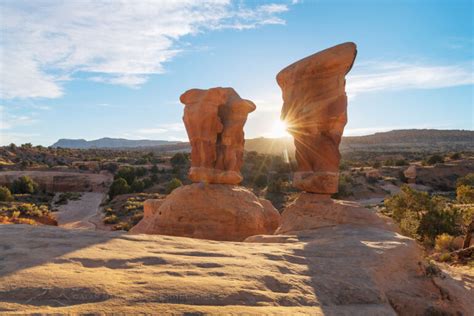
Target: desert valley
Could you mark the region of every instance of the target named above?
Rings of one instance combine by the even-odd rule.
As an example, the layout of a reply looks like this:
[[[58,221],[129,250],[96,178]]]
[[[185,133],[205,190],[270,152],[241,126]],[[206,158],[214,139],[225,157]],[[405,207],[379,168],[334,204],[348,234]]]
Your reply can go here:
[[[472,46],[472,1],[418,2],[240,1],[43,1],[0,1],[0,214],[0,315],[457,315],[474,315],[474,158]]]

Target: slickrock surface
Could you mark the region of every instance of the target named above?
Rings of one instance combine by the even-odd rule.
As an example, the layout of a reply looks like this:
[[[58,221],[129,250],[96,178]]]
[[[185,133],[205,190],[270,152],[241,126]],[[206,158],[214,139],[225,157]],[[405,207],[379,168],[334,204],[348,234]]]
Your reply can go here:
[[[272,234],[280,224],[280,215],[270,202],[259,198],[249,190],[243,187],[229,185],[196,183],[175,189],[166,199],[155,201],[146,201],[144,206],[145,216],[137,225],[132,228],[131,233],[159,234],[217,240],[241,241],[250,236],[260,234]]]
[[[282,214],[281,218],[282,224],[275,233],[278,234],[338,225],[343,224],[366,225],[383,229],[396,231],[396,227],[389,218],[384,218],[378,215],[373,211],[363,207],[356,202],[338,200],[334,200],[326,195],[302,192],[295,200],[295,201],[286,207]]]
[[[191,154],[191,168],[189,172],[189,178],[194,182],[199,182],[229,184],[239,184],[242,180],[240,169],[243,163],[244,141],[244,133],[243,128],[249,113],[254,111],[256,107],[254,103],[249,100],[242,99],[233,88],[224,88],[218,87],[205,90],[201,89],[190,89],[180,96],[180,100],[185,105],[183,119],[192,149]]]
[[[455,314],[458,310],[466,315],[473,310],[472,302],[459,302],[450,289],[456,287],[469,297],[461,281],[436,277],[436,282],[424,274],[415,242],[390,231],[370,227],[343,225],[322,228],[290,235],[253,237],[254,242],[222,242],[166,236],[138,235],[82,230],[70,230],[56,227],[15,225],[0,225],[0,314],[25,312],[60,313],[116,312],[165,314],[208,313],[246,313],[250,315],[272,314],[287,315],[301,314],[324,315],[436,315],[443,311]]]
[[[282,90],[282,94],[284,102],[281,113],[282,120],[286,121],[290,132],[294,138],[298,167],[293,179],[293,185],[304,191],[323,194],[329,194],[336,193],[338,189],[339,163],[340,159],[339,146],[344,128],[347,122],[347,97],[345,91],[345,76],[350,70],[354,62],[357,52],[355,44],[348,42],[327,49],[295,62],[278,73],[277,81]]]
[[[96,229],[95,218],[96,217],[100,216],[100,205],[105,198],[105,194],[97,192],[81,192],[81,197],[77,200],[70,200],[65,204],[57,207],[58,211],[53,213],[58,223],[58,225],[66,228],[83,229]],[[58,196],[62,193],[57,193],[56,196]]]

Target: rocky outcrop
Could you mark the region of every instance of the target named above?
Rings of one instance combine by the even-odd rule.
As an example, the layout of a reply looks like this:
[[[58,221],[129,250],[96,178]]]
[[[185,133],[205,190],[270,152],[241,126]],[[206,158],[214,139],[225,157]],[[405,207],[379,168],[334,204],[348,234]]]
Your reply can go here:
[[[417,168],[416,165],[410,165],[407,169],[403,171],[403,173],[407,181],[407,183],[416,183]]]
[[[315,194],[303,192],[297,197],[295,201],[286,207],[282,214],[282,223],[275,234],[280,234],[320,228],[339,225],[361,225],[375,227],[393,231],[397,230],[395,225],[388,218],[384,218],[365,208],[354,202],[338,200],[332,200],[328,195]]]
[[[269,201],[257,198],[251,191],[243,187],[237,186],[213,184],[192,184],[175,189],[165,200],[151,200],[145,202],[145,217],[135,226],[131,229],[130,233],[158,234],[217,240],[241,241],[250,236],[260,234],[272,234],[280,224],[280,216],[278,212]]]
[[[21,225],[0,225],[0,314],[95,314],[99,311],[108,314],[203,314],[290,315],[301,314],[324,315],[469,315],[474,308],[472,299],[472,277],[452,279],[447,275],[427,273],[423,265],[418,264],[422,259],[414,241],[391,231],[360,225],[340,225],[292,234],[260,237],[260,241],[251,243],[223,242],[167,236],[145,235],[129,235],[118,232],[104,232]]]
[[[244,135],[243,128],[249,113],[255,110],[255,103],[241,98],[234,89],[217,87],[206,90],[198,89],[190,89],[180,96],[180,100],[185,106],[183,119],[192,149],[191,154],[191,166],[188,177],[194,182],[237,184],[243,180],[240,171],[243,162],[244,142]]]
[[[336,193],[338,189],[339,165],[340,158],[339,147],[344,127],[347,122],[347,97],[345,91],[345,75],[350,71],[356,56],[356,45],[352,43],[344,43],[322,51],[298,61],[279,72],[277,76],[277,81],[282,90],[284,103],[282,108],[281,117],[288,125],[288,130],[294,138],[298,166],[293,179],[294,186],[304,191],[322,194],[329,194]]]

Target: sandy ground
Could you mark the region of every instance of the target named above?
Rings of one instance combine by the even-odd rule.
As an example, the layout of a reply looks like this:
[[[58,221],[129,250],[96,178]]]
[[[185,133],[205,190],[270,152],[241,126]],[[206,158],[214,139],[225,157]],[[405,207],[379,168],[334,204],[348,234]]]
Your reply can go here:
[[[58,225],[65,228],[88,229],[96,229],[97,216],[100,220],[100,215],[101,209],[100,205],[105,197],[105,193],[91,192],[81,192],[81,198],[77,200],[69,200],[67,204],[62,205],[58,207],[58,212],[53,213],[58,221]],[[62,193],[56,193],[55,200],[60,194]]]
[[[119,232],[109,232],[41,226],[13,225],[0,225],[0,314],[17,313],[103,313],[110,312],[168,314],[184,314],[197,313],[261,315],[265,314],[288,315],[306,314],[321,315],[396,315],[395,310],[418,307],[435,312],[457,297],[441,297],[440,291],[427,276],[423,275],[418,267],[417,246],[412,240],[395,233],[374,228],[345,225],[323,228],[294,235],[268,236],[255,243],[223,242],[166,236],[130,235]]]

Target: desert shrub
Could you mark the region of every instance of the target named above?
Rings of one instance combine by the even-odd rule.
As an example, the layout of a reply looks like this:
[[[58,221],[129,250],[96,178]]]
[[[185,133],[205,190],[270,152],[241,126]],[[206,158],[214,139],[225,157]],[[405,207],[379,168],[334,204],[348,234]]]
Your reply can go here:
[[[131,189],[126,180],[122,178],[117,178],[117,179],[113,181],[112,185],[110,187],[109,191],[109,195],[111,199],[117,195],[129,193]]]
[[[67,204],[69,200],[78,200],[81,198],[82,194],[78,192],[64,192],[59,195],[58,199],[55,203],[56,205],[60,205]]]
[[[135,173],[136,177],[141,177],[145,176],[148,172],[148,170],[144,167],[137,167],[139,168],[135,168]]]
[[[38,189],[38,184],[29,177],[27,176],[22,176],[12,182],[12,191],[16,194],[31,194],[35,193]]]
[[[373,168],[377,169],[381,167],[381,163],[379,161],[375,161],[372,165]]]
[[[112,173],[114,173],[119,169],[119,165],[116,163],[108,163],[104,165],[103,164],[102,169],[107,170]]]
[[[13,196],[8,188],[4,186],[0,186],[0,201],[4,201],[8,202],[9,201],[13,201]]]
[[[456,197],[458,202],[461,203],[467,204],[474,203],[474,186],[466,185],[461,185],[457,187],[456,192]]]
[[[439,255],[438,261],[443,262],[448,262],[452,260],[453,259],[450,253],[443,253]]]
[[[119,224],[114,225],[113,230],[121,230],[128,231],[133,227],[131,223],[122,221],[123,222],[117,223]]]
[[[182,182],[178,179],[176,178],[174,178],[168,182],[166,186],[166,193],[168,194],[170,193],[177,188],[181,186],[182,186]]]
[[[409,186],[403,185],[400,193],[389,198],[384,202],[386,209],[391,217],[400,224],[402,232],[411,237],[433,244],[437,236],[446,233],[453,236],[459,236],[462,232],[462,228],[464,215],[462,210],[451,206],[444,198],[436,197],[431,197],[425,192],[419,192],[410,188]]]
[[[419,239],[418,231],[420,223],[420,220],[416,214],[412,213],[409,213],[400,220],[400,227],[402,234],[415,238]]]
[[[454,237],[448,234],[444,233],[439,235],[438,235],[435,240],[435,250],[439,252],[442,252],[451,251],[455,250],[454,243]]]
[[[280,179],[271,179],[273,180],[269,181],[267,189],[267,192],[274,193],[280,193],[283,191],[283,187],[284,185],[282,180]]]
[[[114,224],[118,223],[118,219],[119,220],[117,216],[115,215],[111,215],[109,216],[108,216],[103,219],[103,223],[106,224]]]
[[[145,189],[145,185],[143,181],[141,180],[135,179],[132,184],[131,187],[131,191],[134,192],[141,192]]]
[[[461,153],[457,152],[450,155],[450,157],[451,160],[457,160],[462,158],[462,157]]]
[[[177,152],[179,153],[174,154],[170,161],[173,166],[181,166],[186,164],[189,160],[186,154],[181,152]]]
[[[156,174],[160,171],[159,170],[156,164],[154,164],[150,170],[152,174]]]
[[[342,174],[340,174],[339,177],[338,192],[332,195],[333,198],[341,198],[351,196],[353,193],[351,189],[351,188],[355,181],[354,180],[350,175]]]
[[[458,178],[456,184],[456,186],[466,185],[470,186],[474,186],[474,173],[470,173],[466,175],[466,176]]]
[[[124,166],[119,169],[116,175],[116,179],[120,178],[124,179],[127,183],[129,185],[131,185],[135,179],[136,177],[135,169],[131,167],[127,166]]]
[[[426,164],[431,165],[433,165],[438,163],[442,163],[444,162],[444,158],[440,155],[436,154],[431,156],[426,160]]]
[[[399,159],[395,161],[394,165],[397,166],[404,166],[408,165],[408,162],[404,159]]]
[[[255,178],[254,183],[257,187],[262,188],[266,186],[268,182],[268,178],[267,175],[263,174],[260,174]]]

